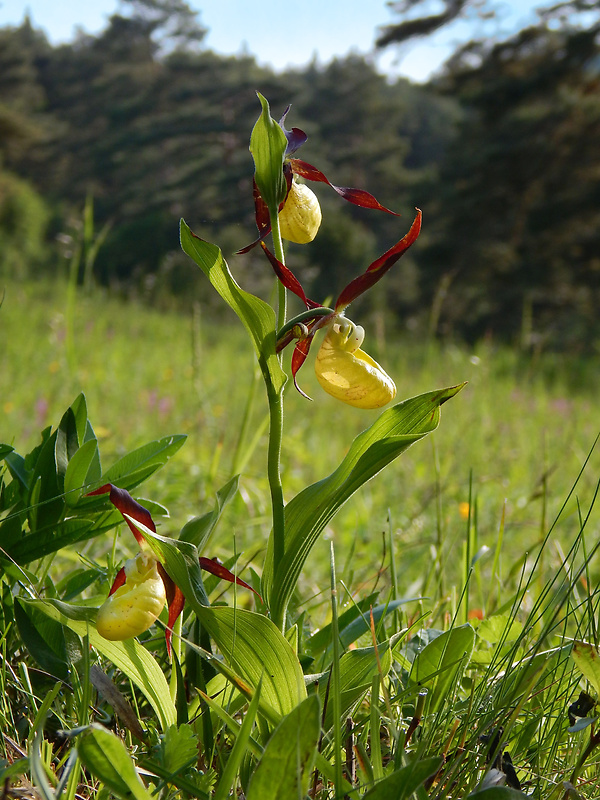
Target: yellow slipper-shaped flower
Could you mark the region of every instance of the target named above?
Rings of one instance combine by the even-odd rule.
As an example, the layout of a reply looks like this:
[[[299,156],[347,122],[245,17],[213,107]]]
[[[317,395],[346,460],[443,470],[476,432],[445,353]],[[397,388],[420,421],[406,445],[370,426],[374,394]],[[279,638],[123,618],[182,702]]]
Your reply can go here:
[[[279,214],[280,233],[283,239],[300,244],[304,244],[310,242],[315,238],[321,223],[322,217],[320,206],[315,194],[306,184],[299,184],[293,181],[283,208]]]
[[[363,328],[344,318],[339,318],[331,326],[317,354],[315,365],[316,376],[323,389],[335,398],[358,408],[371,409],[382,407],[392,400],[396,394],[396,387],[392,379],[376,361],[360,349],[365,333]]]
[[[137,636],[150,628],[160,614],[166,602],[166,594],[163,580],[158,571],[156,558],[143,552],[125,563],[125,582],[110,595],[98,611],[96,626],[99,633],[108,640],[124,640]]]

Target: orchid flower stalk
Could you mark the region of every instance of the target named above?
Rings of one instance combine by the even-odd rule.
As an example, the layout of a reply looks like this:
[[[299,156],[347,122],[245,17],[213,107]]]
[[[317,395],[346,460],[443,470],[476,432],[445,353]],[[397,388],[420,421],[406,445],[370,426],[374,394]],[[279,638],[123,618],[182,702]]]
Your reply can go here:
[[[360,348],[364,334],[363,330],[344,318],[344,311],[351,301],[377,281],[417,237],[420,226],[413,225],[410,241],[406,239],[369,267],[364,275],[350,283],[339,296],[334,309],[327,309],[307,297],[300,283],[286,264],[282,238],[303,244],[314,240],[321,222],[321,212],[317,197],[301,180],[326,184],[345,200],[361,207],[395,214],[365,190],[334,185],[319,169],[295,156],[296,151],[308,140],[306,134],[298,128],[286,129],[285,122],[289,106],[278,123],[272,118],[267,100],[259,94],[262,111],[252,131],[250,147],[255,166],[253,195],[258,238],[239,252],[246,252],[260,243],[278,278],[277,353],[292,341],[296,341],[292,359],[292,376],[298,389],[296,375],[306,358],[315,335],[322,327],[328,330],[317,360],[317,377],[324,389],[335,397],[358,407],[367,408],[381,407],[395,397],[395,384],[379,364]],[[272,504],[274,565],[278,565],[284,557],[285,511],[280,465],[283,430],[283,387],[276,392],[267,380],[269,411],[268,477]],[[287,320],[287,289],[300,297],[307,309],[306,321],[296,320],[290,325]],[[272,233],[273,253],[266,247],[265,238]],[[276,620],[277,624],[284,626],[284,620]]]

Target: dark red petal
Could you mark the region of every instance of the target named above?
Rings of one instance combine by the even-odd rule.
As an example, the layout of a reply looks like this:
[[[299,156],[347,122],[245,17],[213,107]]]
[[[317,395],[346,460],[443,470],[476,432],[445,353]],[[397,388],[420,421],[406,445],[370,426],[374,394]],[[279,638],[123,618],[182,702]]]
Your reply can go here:
[[[201,568],[220,578],[244,587],[251,591],[263,602],[261,596],[247,583],[232,573],[215,559],[211,559],[206,557],[200,557],[199,561]]]
[[[297,373],[304,363],[308,355],[315,334],[314,333],[298,341],[292,355],[291,366],[292,375],[295,387],[305,398],[311,400],[311,399],[299,386],[296,379]]]
[[[362,294],[380,280],[383,276],[418,238],[421,228],[422,212],[417,208],[417,214],[407,234],[395,245],[370,265],[364,273],[353,280],[343,289],[338,298],[335,305],[336,312],[342,311],[357,297]]]
[[[313,301],[306,297],[305,293],[299,281],[288,267],[278,260],[275,255],[270,252],[264,242],[260,242],[261,246],[268,258],[280,282],[302,300],[308,309],[320,307],[320,304]]]
[[[299,159],[290,159],[293,173],[313,182],[323,182],[327,184],[346,200],[351,203],[360,207],[384,211],[397,216],[399,215],[384,206],[372,195],[368,192],[364,190],[348,187],[340,187],[332,184],[322,172],[313,166]]]
[[[157,566],[165,587],[168,609],[168,618],[167,627],[165,631],[165,637],[168,655],[171,656],[171,644],[173,628],[175,622],[182,612],[185,604],[185,598],[182,591],[175,583],[167,573],[162,564],[158,561]]]
[[[154,532],[156,532],[156,528],[149,511],[132,498],[132,497],[126,490],[118,488],[112,484],[106,484],[101,487],[87,494],[90,496],[109,493],[109,499],[113,504],[124,516],[124,518],[133,534],[140,545],[145,541],[142,534],[125,514],[131,517]]]
[[[123,566],[118,572],[113,583],[109,592],[109,596],[118,590],[126,581],[126,576],[125,569]]]

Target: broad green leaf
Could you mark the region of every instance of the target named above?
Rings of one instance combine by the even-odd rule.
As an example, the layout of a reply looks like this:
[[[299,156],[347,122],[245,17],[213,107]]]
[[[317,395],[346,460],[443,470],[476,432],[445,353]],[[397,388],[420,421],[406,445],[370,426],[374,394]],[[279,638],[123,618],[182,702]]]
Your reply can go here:
[[[593,687],[598,697],[600,697],[600,651],[592,644],[581,641],[575,641],[573,644],[572,655],[574,662],[580,671]]]
[[[14,451],[14,447],[11,446],[6,444],[0,443],[0,460],[4,460],[8,455]]]
[[[95,629],[95,618],[98,609],[93,609],[71,605],[55,600],[24,600],[25,604],[42,611],[49,617],[83,637],[88,634],[90,644],[103,655],[114,663],[117,668],[127,675],[146,697],[156,713],[163,730],[176,723],[176,711],[164,673],[152,655],[134,639],[120,642],[105,640]]]
[[[263,701],[280,716],[287,714],[306,697],[304,676],[296,654],[279,630],[266,616],[249,611],[225,607],[193,607],[200,620],[231,666],[242,679],[255,689],[262,678],[261,705]]]
[[[98,444],[96,439],[91,439],[81,445],[70,459],[65,472],[64,481],[65,502],[68,506],[73,507],[77,506],[78,502],[91,483],[100,479],[101,473]]]
[[[428,708],[430,712],[435,712],[444,701],[448,692],[450,691],[459,674],[469,662],[474,648],[475,638],[475,632],[468,623],[454,628],[443,633],[427,644],[425,648],[417,654],[413,663],[411,674],[411,680],[419,685],[430,688],[427,699]]]
[[[216,500],[214,509],[199,517],[194,518],[184,525],[180,533],[179,540],[190,542],[196,546],[200,552],[201,552],[215,528],[225,508],[235,496],[238,490],[239,482],[239,474],[232,478],[222,487],[216,493]]]
[[[101,483],[113,483],[121,488],[129,490],[135,487],[161,467],[181,448],[187,437],[180,434],[165,437],[161,439],[147,444],[127,454],[119,460],[104,473],[101,478]]]
[[[255,165],[255,181],[262,197],[272,214],[277,213],[280,204],[286,197],[287,187],[283,172],[283,166],[287,143],[286,137],[280,125],[271,117],[269,103],[261,94],[257,93],[262,109],[261,114],[256,123],[251,134],[250,149]]]
[[[195,236],[185,222],[181,219],[180,232],[182,250],[190,256],[203,271],[219,294],[236,313],[246,328],[252,340],[262,373],[268,384],[272,386],[275,394],[279,394],[286,382],[286,376],[282,369],[275,350],[276,338],[276,321],[274,309],[259,298],[243,290],[235,281],[218,247]]]
[[[27,466],[25,458],[12,449],[9,452],[5,453],[4,458],[11,474],[21,485],[25,489],[29,489],[30,475]]]
[[[59,477],[56,454],[58,431],[54,431],[44,442],[37,455],[30,479],[30,491],[28,501],[28,510],[30,530],[33,532],[44,527],[58,523],[64,509],[64,502],[62,496],[62,476]]]
[[[282,720],[271,736],[260,761],[251,779],[246,796],[248,800],[280,800],[284,798],[305,797],[320,735],[320,707],[318,696],[314,694],[308,697]]]
[[[437,428],[440,418],[440,406],[459,392],[464,384],[450,388],[432,392],[407,400],[383,412],[375,422],[355,439],[339,467],[328,477],[306,488],[290,501],[285,509],[285,527],[284,554],[280,564],[274,565],[273,533],[269,540],[263,573],[263,596],[271,610],[271,617],[277,621],[282,619],[306,559],[322,531],[342,505],[364,484],[418,440]]]
[[[436,774],[443,765],[443,758],[438,755],[421,760],[415,761],[390,774],[365,793],[362,800],[404,800],[409,797],[427,780]]]
[[[108,788],[113,793],[124,800],[152,800],[152,796],[141,781],[136,771],[134,763],[122,740],[105,728],[97,724],[93,724],[78,738],[77,749],[81,761],[90,773]]]

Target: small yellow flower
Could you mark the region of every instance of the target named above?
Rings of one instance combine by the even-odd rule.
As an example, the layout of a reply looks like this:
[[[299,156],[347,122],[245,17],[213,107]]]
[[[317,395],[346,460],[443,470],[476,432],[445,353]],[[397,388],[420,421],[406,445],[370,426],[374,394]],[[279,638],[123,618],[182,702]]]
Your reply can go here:
[[[360,348],[364,338],[364,329],[343,317],[338,317],[329,329],[316,357],[315,370],[318,381],[324,390],[335,398],[355,407],[366,409],[380,408],[393,400],[396,394],[396,387],[392,379],[379,364]]]
[[[464,501],[459,503],[459,516],[464,520],[468,520],[470,511],[470,506],[468,502]]]
[[[135,558],[127,560],[124,567],[125,582],[111,594],[99,609],[96,622],[97,629],[101,636],[109,640],[123,640],[137,636],[150,628],[160,614],[166,602],[166,593],[163,579],[158,571],[156,558],[141,551]]]
[[[304,244],[310,242],[315,238],[320,226],[322,218],[320,206],[316,195],[308,186],[292,181],[291,187],[283,208],[279,214],[280,231],[282,238],[295,243]]]

